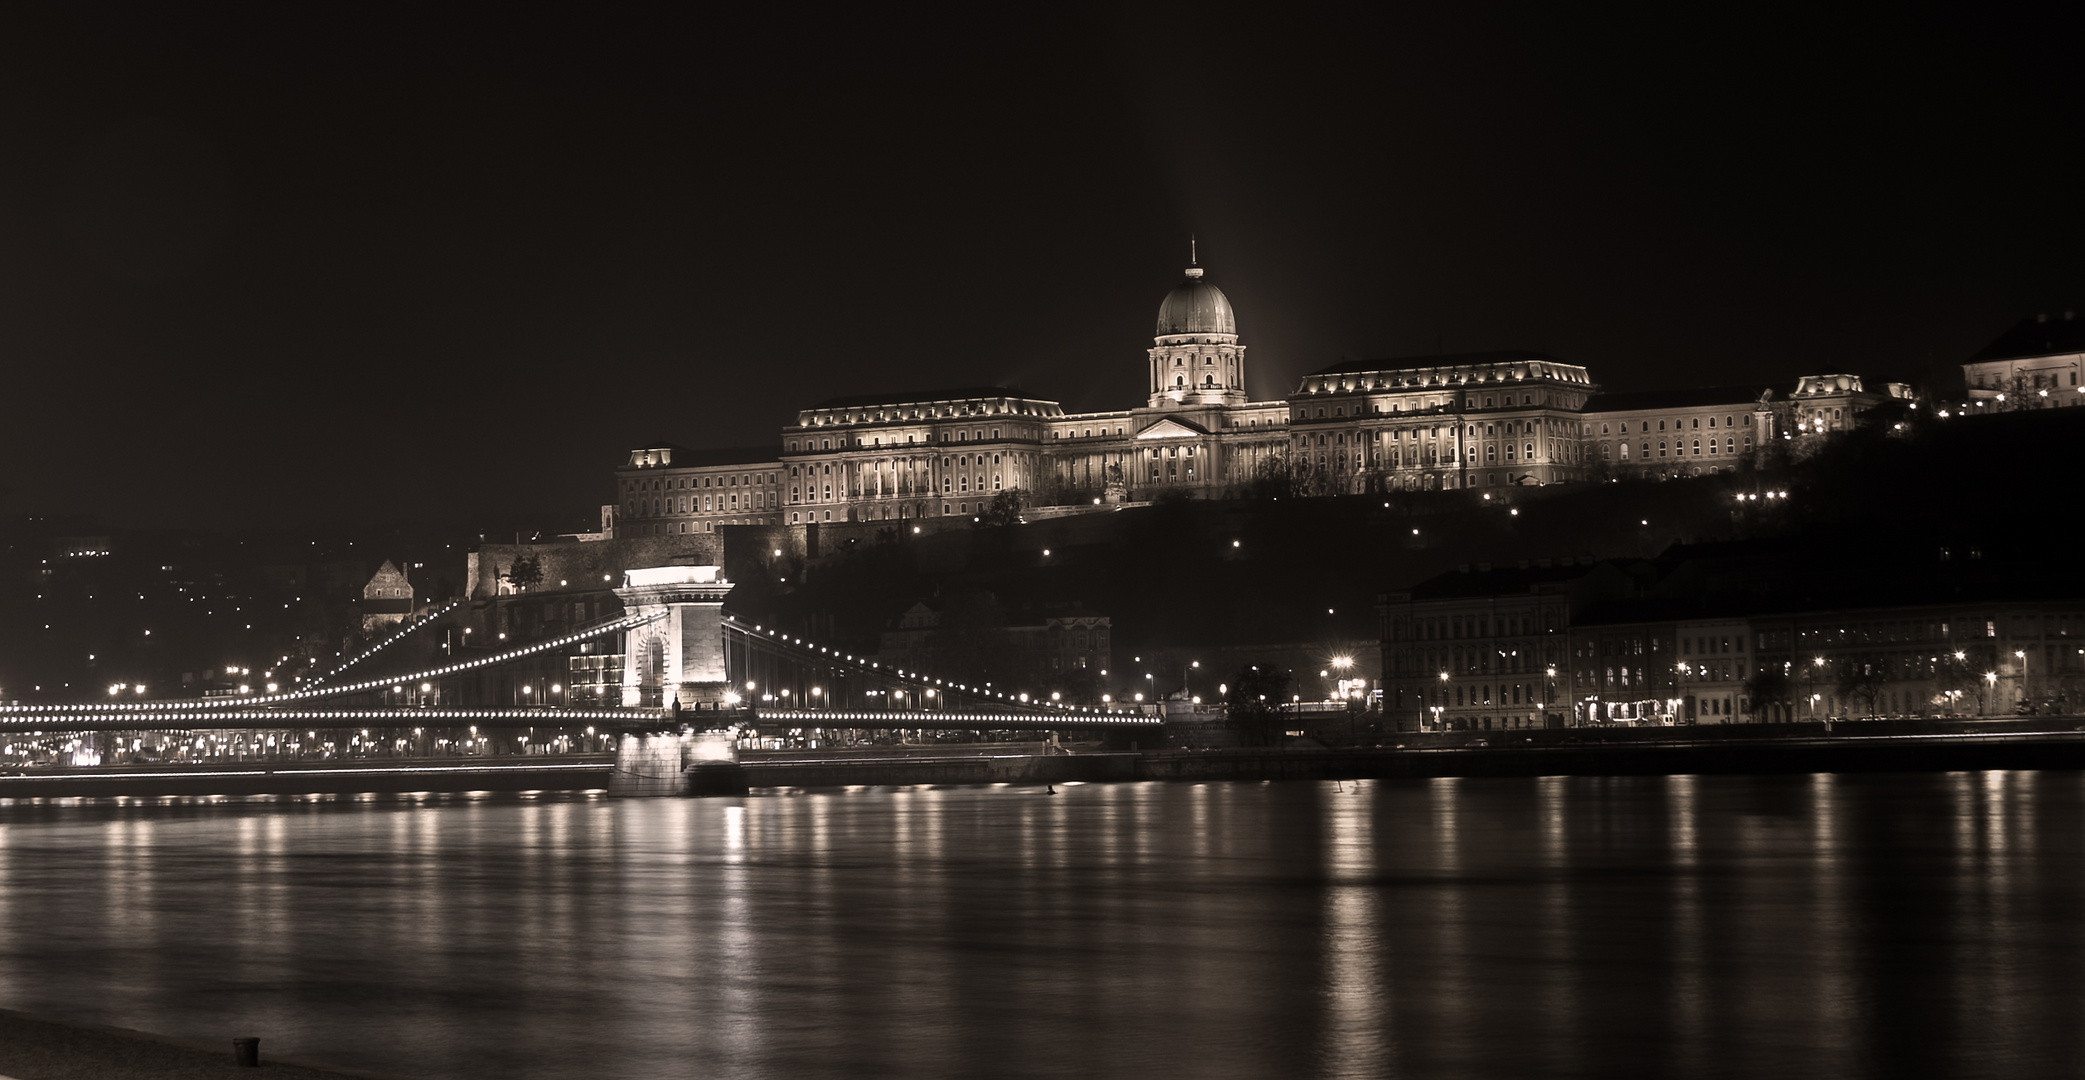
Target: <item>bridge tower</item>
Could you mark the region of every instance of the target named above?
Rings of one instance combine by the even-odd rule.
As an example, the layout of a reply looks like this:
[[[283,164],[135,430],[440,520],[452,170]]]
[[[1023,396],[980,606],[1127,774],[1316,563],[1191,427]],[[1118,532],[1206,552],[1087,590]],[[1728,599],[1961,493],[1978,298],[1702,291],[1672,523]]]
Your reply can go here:
[[[732,587],[717,566],[673,566],[625,571],[625,585],[614,590],[630,615],[645,615],[664,610],[665,617],[629,631],[625,647],[622,704],[627,707],[665,707],[671,710],[724,709],[729,688],[722,628],[722,601]]]
[[[626,707],[663,706],[668,710],[668,722],[654,731],[623,731],[609,791],[615,797],[745,793],[744,773],[737,764],[735,723],[744,718],[730,689],[723,635],[721,604],[731,587],[718,566],[674,566],[625,571],[625,585],[614,590],[631,616],[664,612],[664,617],[629,630],[626,643],[622,701]]]

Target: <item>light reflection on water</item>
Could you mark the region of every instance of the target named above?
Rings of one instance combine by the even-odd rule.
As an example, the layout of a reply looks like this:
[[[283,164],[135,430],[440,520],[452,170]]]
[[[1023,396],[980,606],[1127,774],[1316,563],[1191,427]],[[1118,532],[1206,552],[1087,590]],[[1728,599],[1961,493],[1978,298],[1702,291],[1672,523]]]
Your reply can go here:
[[[207,1039],[259,1033],[271,1052],[420,1077],[1030,1076],[1131,1073],[1174,1076],[2007,1076],[2076,1074],[2085,1058],[2075,1005],[2085,990],[2085,779],[2073,772],[1880,776],[1472,779],[1353,784],[1160,784],[871,790],[718,800],[613,802],[585,796],[0,804],[0,1006]]]

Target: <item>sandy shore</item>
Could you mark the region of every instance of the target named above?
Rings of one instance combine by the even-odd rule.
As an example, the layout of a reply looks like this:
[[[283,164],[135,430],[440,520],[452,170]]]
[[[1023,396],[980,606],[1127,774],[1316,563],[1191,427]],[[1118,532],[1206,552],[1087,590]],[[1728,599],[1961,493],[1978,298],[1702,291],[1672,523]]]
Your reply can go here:
[[[400,1078],[353,1070],[320,1068],[309,1064],[271,1061],[265,1036],[261,1044],[261,1067],[244,1069],[235,1065],[230,1037],[217,1047],[109,1026],[71,1022],[0,1010],[0,1078],[19,1080],[182,1080],[224,1077],[251,1080],[396,1080]]]

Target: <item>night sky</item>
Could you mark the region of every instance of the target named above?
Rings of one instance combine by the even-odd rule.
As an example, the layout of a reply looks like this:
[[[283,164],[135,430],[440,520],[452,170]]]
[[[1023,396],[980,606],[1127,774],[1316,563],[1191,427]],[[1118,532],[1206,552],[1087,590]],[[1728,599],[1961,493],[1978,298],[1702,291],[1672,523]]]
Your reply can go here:
[[[1237,306],[1255,397],[1280,397],[1298,374],[1345,359],[1523,347],[1585,365],[1610,390],[1764,380],[1838,370],[1925,382],[2032,312],[2085,306],[2085,139],[2075,47],[2085,26],[2056,8],[1716,5],[1500,7],[1447,2],[1339,14],[1286,5],[947,11],[769,5],[738,19],[698,4],[676,22],[589,7],[379,15],[363,6],[0,15],[0,513],[97,515],[114,525],[236,527],[387,521],[575,529],[612,497],[610,471],[629,446],[769,444],[798,408],[835,394],[1005,383],[1085,409],[1138,405],[1154,313],[1198,235],[1204,265]]]

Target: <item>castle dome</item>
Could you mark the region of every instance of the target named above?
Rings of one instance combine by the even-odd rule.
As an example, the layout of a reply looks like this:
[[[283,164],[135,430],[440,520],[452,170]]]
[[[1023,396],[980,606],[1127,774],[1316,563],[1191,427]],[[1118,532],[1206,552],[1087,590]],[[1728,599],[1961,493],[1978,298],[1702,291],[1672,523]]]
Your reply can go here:
[[[1192,266],[1186,270],[1185,280],[1169,292],[1162,303],[1157,320],[1156,335],[1161,338],[1182,335],[1223,335],[1235,337],[1237,333],[1234,312],[1225,294],[1214,285],[1204,280],[1202,267]]]

